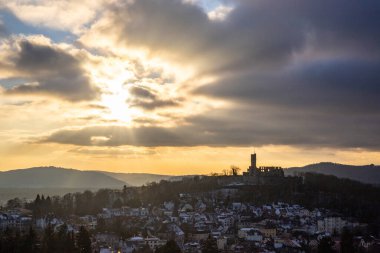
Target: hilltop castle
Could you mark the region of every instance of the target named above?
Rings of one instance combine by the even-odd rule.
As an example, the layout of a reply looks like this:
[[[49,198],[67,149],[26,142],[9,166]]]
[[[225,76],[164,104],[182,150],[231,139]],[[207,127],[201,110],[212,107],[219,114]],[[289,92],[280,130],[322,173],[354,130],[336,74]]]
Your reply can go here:
[[[286,181],[286,177],[284,176],[284,172],[281,167],[267,166],[263,166],[257,167],[257,157],[256,153],[251,154],[251,164],[245,173],[244,171],[242,176],[237,175],[235,176],[225,176],[219,179],[219,183],[223,185],[234,185],[238,184],[247,185],[257,185],[276,184],[280,184]]]
[[[247,172],[243,172],[243,176],[266,177],[284,177],[284,172],[282,168],[280,167],[267,166],[257,167],[257,158],[256,153],[252,154],[251,155],[251,164],[247,170]]]

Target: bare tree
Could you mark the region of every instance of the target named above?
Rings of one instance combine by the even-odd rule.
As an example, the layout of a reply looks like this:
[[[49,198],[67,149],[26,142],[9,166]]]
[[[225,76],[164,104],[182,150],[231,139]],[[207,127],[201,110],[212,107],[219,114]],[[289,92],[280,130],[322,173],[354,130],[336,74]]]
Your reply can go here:
[[[239,167],[232,165],[230,168],[230,175],[231,175],[235,176],[239,174],[237,173],[239,173],[241,169]]]

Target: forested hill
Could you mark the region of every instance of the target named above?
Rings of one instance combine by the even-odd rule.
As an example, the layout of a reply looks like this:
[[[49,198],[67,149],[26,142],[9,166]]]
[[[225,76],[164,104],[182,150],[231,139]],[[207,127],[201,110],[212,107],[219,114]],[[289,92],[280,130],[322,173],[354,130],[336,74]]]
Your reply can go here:
[[[78,170],[53,167],[34,167],[34,168],[14,170],[0,172],[0,187],[3,188],[120,188],[126,184],[124,181],[113,178],[100,172],[92,171],[82,171]]]
[[[340,164],[327,162],[323,162],[321,163],[313,164],[302,167],[295,167],[286,169],[285,172],[286,175],[293,175],[299,172],[313,172],[328,175],[333,175],[340,178],[346,178],[366,183],[380,185],[380,166],[370,165],[357,166]]]

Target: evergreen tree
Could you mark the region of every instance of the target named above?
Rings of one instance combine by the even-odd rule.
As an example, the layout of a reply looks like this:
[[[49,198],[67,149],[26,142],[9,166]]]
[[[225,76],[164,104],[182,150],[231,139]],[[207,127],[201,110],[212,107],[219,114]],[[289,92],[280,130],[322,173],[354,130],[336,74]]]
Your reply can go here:
[[[49,196],[45,199],[44,210],[45,208],[45,213],[50,213],[52,210],[51,211],[52,207],[52,202],[50,196]]]
[[[40,196],[41,195],[37,194],[36,198],[34,202],[36,203],[34,204],[40,204],[41,200]]]
[[[33,213],[34,217],[38,218],[41,217],[41,199],[39,194],[37,194],[37,196],[34,202],[33,209]]]
[[[123,201],[126,202],[127,198],[127,187],[125,184],[123,187],[122,193]]]

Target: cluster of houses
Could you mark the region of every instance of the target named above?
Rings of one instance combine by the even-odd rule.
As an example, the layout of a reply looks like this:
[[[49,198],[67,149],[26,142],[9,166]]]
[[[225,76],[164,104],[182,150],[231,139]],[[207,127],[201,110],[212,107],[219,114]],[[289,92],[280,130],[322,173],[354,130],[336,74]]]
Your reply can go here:
[[[148,245],[153,251],[164,244],[169,240],[174,240],[184,253],[202,253],[202,242],[212,239],[216,244],[216,248],[222,252],[306,252],[306,249],[316,251],[320,240],[325,237],[332,237],[336,247],[339,253],[340,235],[344,228],[352,230],[366,230],[366,224],[362,224],[324,209],[309,210],[301,206],[284,203],[275,203],[267,205],[257,206],[252,204],[239,202],[217,205],[213,208],[208,208],[209,204],[216,201],[209,199],[192,197],[187,194],[182,194],[179,205],[171,201],[165,202],[160,206],[151,206],[147,208],[131,208],[125,207],[117,209],[105,209],[97,216],[106,219],[114,219],[118,217],[133,217],[142,230],[134,236],[124,240],[112,233],[100,233],[95,236],[94,240],[100,253],[114,252],[131,253]],[[380,241],[372,237],[355,237],[355,243],[365,251],[375,244],[380,245]],[[142,235],[147,231],[146,237]]]
[[[22,230],[25,230],[30,227],[33,223],[32,215],[31,211],[24,209],[13,209],[5,211],[0,211],[0,228],[1,230],[5,230],[7,228]]]
[[[0,229],[8,227],[25,229],[32,225],[41,230],[50,225],[57,231],[61,225],[66,224],[68,231],[77,232],[80,226],[84,226],[92,232],[93,247],[96,252],[107,253],[115,252],[128,253],[136,252],[140,249],[148,247],[154,252],[158,248],[164,245],[170,240],[174,240],[184,253],[202,253],[202,243],[208,240],[212,240],[220,252],[297,252],[316,251],[320,240],[325,237],[330,237],[335,242],[334,246],[339,253],[340,235],[345,228],[358,231],[366,229],[366,224],[362,224],[352,219],[343,217],[326,209],[318,209],[310,210],[299,205],[284,203],[275,203],[257,206],[250,203],[234,202],[227,202],[215,199],[215,193],[210,195],[194,196],[187,194],[180,194],[179,201],[167,201],[158,206],[149,205],[144,207],[134,208],[129,207],[113,208],[103,208],[102,212],[96,215],[88,215],[66,219],[51,216],[33,220],[30,211],[24,209],[10,210],[0,212]],[[121,220],[120,226],[134,231],[134,235],[124,239],[115,231],[99,231],[100,220],[108,225]],[[361,248],[364,252],[376,246],[380,246],[380,242],[376,237],[354,237],[357,248]],[[228,191],[223,194],[232,194]]]

